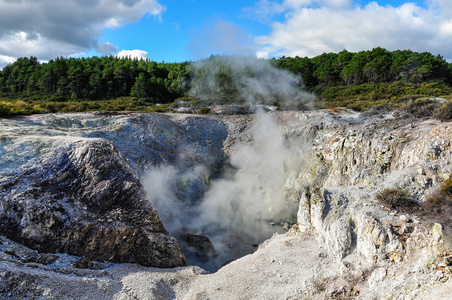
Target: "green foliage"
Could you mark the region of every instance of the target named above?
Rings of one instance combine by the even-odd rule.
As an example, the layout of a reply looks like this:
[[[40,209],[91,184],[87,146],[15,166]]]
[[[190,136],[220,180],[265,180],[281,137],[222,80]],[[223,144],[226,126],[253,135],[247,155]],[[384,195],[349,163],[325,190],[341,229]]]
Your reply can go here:
[[[101,100],[125,97],[130,95],[139,98],[155,99],[156,102],[164,103],[171,102],[176,98],[182,96],[186,91],[187,85],[184,80],[188,75],[188,63],[158,63],[148,60],[142,60],[104,56],[106,57],[78,58],[58,58],[47,63],[39,63],[36,58],[20,58],[15,62],[6,66],[0,73],[0,95],[24,98],[32,93],[38,93],[41,98],[47,97],[53,100],[75,100],[80,99]]]
[[[199,110],[199,114],[208,114],[210,113],[210,109],[206,107],[201,107]]]
[[[74,100],[62,101],[44,100],[34,101],[33,105],[20,100],[8,101],[0,101],[0,117],[8,117],[18,115],[25,115],[43,113],[51,113],[62,112],[66,113],[75,112],[100,111],[132,111],[155,112],[170,112],[171,110],[172,103],[157,105],[148,102],[142,99],[138,99],[134,97],[121,97],[121,98],[105,100]]]
[[[234,69],[228,64],[231,60],[221,56],[213,56],[200,62],[188,63],[158,63],[153,61],[105,56],[88,58],[57,58],[46,63],[40,63],[36,57],[22,58],[0,70],[0,99],[10,104],[3,104],[0,108],[2,116],[42,111],[31,107],[37,105],[47,111],[64,111],[99,110],[110,108],[117,110],[162,110],[153,106],[158,103],[170,103],[176,100],[186,98],[192,105],[202,99],[203,103],[196,104],[197,107],[218,104],[235,104],[241,101],[239,91],[245,87],[244,81],[250,78],[260,78],[252,68],[245,64],[238,70]],[[316,107],[347,107],[360,111],[375,107],[387,109],[401,107],[416,116],[436,116],[439,120],[447,121],[452,119],[452,104],[448,100],[440,108],[438,103],[425,99],[452,95],[452,66],[439,55],[435,56],[427,52],[420,53],[409,50],[388,51],[380,46],[369,51],[351,52],[344,50],[338,53],[324,53],[316,57],[283,57],[270,60],[270,64],[303,77],[303,83],[300,87],[317,95]],[[31,106],[25,109],[11,103],[19,99]],[[261,69],[264,74],[268,73],[268,69]],[[270,99],[258,99],[264,102]],[[277,97],[272,102],[280,101]]]
[[[376,199],[381,203],[387,207],[393,209],[404,211],[409,211],[413,209],[417,204],[413,201],[412,197],[407,190],[399,188],[395,188],[393,189],[386,189],[376,195]]]
[[[320,98],[324,100],[325,107],[348,107],[359,111],[376,106],[395,107],[403,104],[402,98],[406,96],[419,96],[428,97],[452,94],[452,70],[449,64],[440,56],[434,56],[427,52],[419,53],[408,50],[389,51],[383,48],[378,47],[368,51],[362,51],[355,53],[344,50],[338,53],[326,53],[313,58],[288,58],[284,56],[277,60],[277,66],[301,75],[304,79],[306,89],[314,93]]]
[[[40,107],[42,106],[29,104],[23,101],[19,100],[14,100],[16,101],[0,101],[0,117],[8,117],[16,115],[26,115],[40,113],[44,111],[44,109]]]

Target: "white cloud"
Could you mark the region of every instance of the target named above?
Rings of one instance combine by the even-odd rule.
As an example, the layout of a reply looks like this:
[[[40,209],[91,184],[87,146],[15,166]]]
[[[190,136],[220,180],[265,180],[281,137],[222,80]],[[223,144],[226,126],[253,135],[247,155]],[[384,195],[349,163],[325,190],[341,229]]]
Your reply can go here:
[[[274,1],[266,0],[259,0],[254,7],[245,7],[243,10],[245,14],[249,17],[255,20],[266,23],[275,15],[277,15],[285,11],[286,7],[282,4]]]
[[[63,43],[43,37],[41,34],[37,34],[31,37],[27,32],[19,32],[3,37],[0,41],[0,55],[11,57],[24,57],[35,56],[41,59],[46,59],[55,58],[61,56],[74,56],[82,53],[85,49],[79,46]]]
[[[117,57],[122,58],[127,58],[129,57],[133,59],[147,59],[148,57],[148,52],[141,50],[123,50],[116,54]]]
[[[331,7],[335,8],[348,7],[352,4],[352,0],[284,0],[282,4],[284,7],[289,8],[295,8],[306,7],[314,5],[317,5],[323,7]]]
[[[282,2],[266,1],[260,1],[255,10],[259,13],[264,12],[262,5],[275,5],[284,12],[284,21],[271,23],[272,31],[269,35],[256,37],[255,41],[259,46],[256,55],[261,56],[315,56],[325,52],[336,52],[346,49],[350,51],[358,51],[370,49],[380,46],[389,50],[402,49],[410,49],[416,51],[428,51],[434,54],[441,54],[448,59],[452,59],[452,49],[448,40],[452,37],[452,2],[445,0],[430,1],[428,7],[422,7],[409,1],[399,6],[379,5],[377,1],[371,2],[365,6],[358,6],[356,1],[344,0],[325,0],[321,1],[299,0],[286,0]]]
[[[67,0],[63,1],[45,0],[24,0],[18,1],[0,0],[0,55],[11,57],[27,56],[34,55],[41,59],[49,59],[61,56],[69,56],[97,49],[107,52],[112,52],[114,46],[108,43],[100,44],[98,42],[104,28],[116,28],[128,23],[136,22],[145,15],[153,15],[159,17],[164,12],[165,8],[155,0]]]
[[[259,0],[254,7],[250,7],[244,8],[245,13],[255,19],[264,22],[268,22],[271,17],[282,13],[288,11],[295,10],[305,7],[312,7],[313,5],[322,7],[327,8],[333,8],[337,9],[341,8],[350,7],[352,4],[352,0],[287,0],[281,1],[263,0]]]
[[[0,55],[0,70],[2,70],[7,64],[12,63],[17,59],[15,57],[7,56]]]

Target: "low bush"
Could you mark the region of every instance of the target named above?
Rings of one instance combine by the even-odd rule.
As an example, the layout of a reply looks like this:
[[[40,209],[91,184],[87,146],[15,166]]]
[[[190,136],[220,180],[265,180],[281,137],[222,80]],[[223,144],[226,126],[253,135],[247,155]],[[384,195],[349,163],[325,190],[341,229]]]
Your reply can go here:
[[[429,196],[422,206],[422,218],[435,222],[443,223],[443,224],[452,222],[452,176],[450,179],[445,181],[441,188],[436,191]]]
[[[436,100],[429,98],[424,98],[411,99],[402,105],[401,109],[416,117],[420,117],[418,118],[427,117],[431,117],[435,115],[441,104]]]
[[[445,101],[437,110],[435,114],[435,118],[442,121],[451,121],[452,119],[452,100],[447,100],[449,101]]]
[[[0,117],[10,117],[18,115],[24,115],[44,113],[57,113],[61,112],[65,113],[97,111],[132,111],[155,112],[170,112],[173,103],[162,104],[156,105],[149,99],[130,97],[121,97],[121,98],[102,100],[74,100],[61,101],[39,100],[35,101],[13,100],[8,99],[0,100]]]
[[[27,115],[32,114],[41,113],[45,110],[40,106],[35,104],[30,104],[25,102],[25,101],[20,100],[16,100],[14,101],[0,101],[0,117],[9,117],[17,115]]]
[[[210,113],[210,109],[206,107],[201,107],[199,110],[199,114],[208,114]]]
[[[441,193],[448,197],[452,197],[452,177],[445,181],[445,182],[441,188]]]
[[[422,206],[422,212],[421,216],[426,220],[433,222],[445,224],[452,222],[452,198],[441,193],[435,193],[430,196]]]
[[[376,195],[376,199],[385,206],[389,208],[398,210],[403,211],[410,211],[418,205],[412,198],[412,197],[408,191],[400,188],[394,188],[392,189],[385,189],[384,191],[380,192]]]
[[[435,192],[428,197],[426,201],[423,205],[422,207],[425,212],[436,216],[440,215],[444,210],[444,207],[448,205],[450,201],[451,205],[452,203],[450,197],[444,195],[443,193],[439,192]]]

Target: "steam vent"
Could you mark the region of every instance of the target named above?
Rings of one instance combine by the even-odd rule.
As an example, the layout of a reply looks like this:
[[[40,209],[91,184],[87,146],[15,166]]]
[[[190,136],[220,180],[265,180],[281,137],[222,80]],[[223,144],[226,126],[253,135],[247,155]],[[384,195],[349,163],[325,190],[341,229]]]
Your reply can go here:
[[[452,229],[451,225],[452,123],[429,119],[419,119],[400,113],[360,114],[351,110],[273,111],[268,107],[257,114],[212,114],[102,113],[44,114],[0,120],[0,299],[449,299],[452,288]]]

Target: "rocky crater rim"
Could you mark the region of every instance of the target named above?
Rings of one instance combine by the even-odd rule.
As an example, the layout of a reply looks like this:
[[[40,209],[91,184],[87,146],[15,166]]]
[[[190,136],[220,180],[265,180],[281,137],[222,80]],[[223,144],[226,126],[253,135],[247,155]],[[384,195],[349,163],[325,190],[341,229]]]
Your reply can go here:
[[[434,208],[429,212],[425,206],[450,177],[452,123],[431,120],[421,120],[390,113],[366,117],[353,111],[338,110],[272,112],[261,122],[254,116],[209,116],[138,114],[103,116],[88,114],[34,116],[0,121],[6,128],[0,134],[0,175],[0,227],[3,235],[30,248],[52,252],[63,252],[88,258],[81,265],[97,260],[122,263],[131,262],[148,266],[169,267],[184,266],[186,262],[177,242],[167,231],[194,219],[185,219],[187,212],[196,216],[195,229],[209,224],[222,227],[202,212],[207,208],[215,220],[219,211],[226,216],[239,204],[228,199],[254,193],[264,200],[260,203],[248,202],[239,210],[255,212],[243,215],[227,225],[234,230],[237,224],[251,232],[262,223],[241,223],[244,219],[267,220],[293,225],[286,235],[277,235],[249,251],[255,253],[223,266],[218,272],[204,279],[190,274],[186,290],[174,281],[165,281],[165,289],[188,296],[221,297],[224,286],[216,289],[205,283],[228,279],[226,286],[237,285],[237,293],[250,296],[259,290],[246,279],[261,262],[263,277],[274,276],[273,284],[285,282],[290,286],[292,269],[278,271],[278,265],[296,264],[304,269],[302,283],[297,289],[281,289],[286,297],[304,296],[319,299],[339,297],[366,299],[363,295],[379,297],[392,295],[424,299],[423,287],[448,285],[452,273],[450,216]],[[238,236],[207,240],[203,235],[190,232],[182,234],[192,248],[196,245],[194,255],[213,263],[231,241],[244,244]],[[217,184],[240,192],[232,197],[209,195],[217,190]],[[296,261],[277,255],[278,251],[287,255],[301,255],[302,250],[315,254],[309,263],[301,257]],[[28,258],[50,266],[54,257],[50,253],[48,257]],[[253,176],[259,174],[245,185],[228,185]],[[171,179],[163,194],[159,178]],[[6,250],[5,260],[14,260],[13,250]],[[165,208],[163,200],[167,199],[176,210]],[[86,247],[70,241],[89,240]],[[380,200],[393,196],[398,201]],[[265,295],[271,297],[272,292],[264,288]],[[208,202],[215,197],[223,201]],[[237,276],[240,268],[244,276]],[[28,259],[16,254],[23,261]]]

